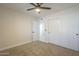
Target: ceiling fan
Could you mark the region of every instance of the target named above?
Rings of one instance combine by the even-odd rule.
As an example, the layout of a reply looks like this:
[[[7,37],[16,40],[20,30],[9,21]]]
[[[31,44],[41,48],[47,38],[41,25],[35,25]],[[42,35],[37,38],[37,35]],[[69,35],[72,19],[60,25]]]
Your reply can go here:
[[[26,10],[29,11],[30,11],[35,9],[36,11],[36,12],[40,13],[40,10],[43,9],[50,10],[52,8],[48,7],[43,7],[43,5],[42,7],[43,3],[29,3],[34,6],[34,7]]]

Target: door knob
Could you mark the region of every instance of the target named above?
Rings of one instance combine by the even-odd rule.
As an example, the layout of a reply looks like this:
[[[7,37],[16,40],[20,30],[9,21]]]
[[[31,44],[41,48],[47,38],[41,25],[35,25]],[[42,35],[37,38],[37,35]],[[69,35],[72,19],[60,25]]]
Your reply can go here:
[[[33,31],[32,33],[34,33]]]

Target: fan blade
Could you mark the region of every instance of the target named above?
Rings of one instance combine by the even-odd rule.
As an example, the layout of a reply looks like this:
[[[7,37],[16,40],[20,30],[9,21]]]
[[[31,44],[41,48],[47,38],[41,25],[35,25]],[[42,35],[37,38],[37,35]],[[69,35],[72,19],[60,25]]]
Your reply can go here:
[[[26,10],[29,11],[34,9],[36,8],[31,8],[29,9]]]
[[[42,9],[52,9],[49,7],[39,7]]]
[[[41,6],[43,3],[40,3]]]
[[[37,6],[33,3],[29,3],[32,5],[36,7]]]
[[[38,6],[41,7],[43,3],[37,3]]]

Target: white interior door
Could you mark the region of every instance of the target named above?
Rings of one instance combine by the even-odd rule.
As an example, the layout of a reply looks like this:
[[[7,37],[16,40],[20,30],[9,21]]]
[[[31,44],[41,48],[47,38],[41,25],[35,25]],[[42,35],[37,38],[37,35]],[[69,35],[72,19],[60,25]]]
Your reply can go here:
[[[48,34],[47,30],[45,26],[45,20],[44,19],[41,19],[33,21],[33,26],[32,24],[33,28],[33,32],[32,30],[33,37],[33,41],[40,40],[38,41],[48,42],[48,38],[47,40],[48,35],[46,34]]]
[[[39,40],[39,24],[38,20],[34,20],[36,21],[33,21],[33,26],[32,24],[33,28],[32,33],[33,37],[33,41]]]

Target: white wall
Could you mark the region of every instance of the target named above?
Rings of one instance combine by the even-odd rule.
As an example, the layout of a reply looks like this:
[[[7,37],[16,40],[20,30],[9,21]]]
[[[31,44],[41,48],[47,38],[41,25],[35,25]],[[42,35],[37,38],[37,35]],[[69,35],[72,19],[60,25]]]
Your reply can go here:
[[[62,12],[58,12],[55,14],[50,15],[44,18],[46,19],[44,20],[48,21],[44,24],[46,24],[46,28],[48,33],[49,39],[48,37],[48,42],[56,44],[60,46],[61,46],[72,49],[78,51],[79,51],[79,36],[78,34],[78,36],[76,36],[77,32],[79,34],[79,12],[79,6],[75,6],[75,7],[70,8],[66,10],[60,11]]]
[[[32,21],[35,19],[27,14],[23,14],[17,11],[4,7],[1,7],[0,5],[0,50],[10,47],[22,44],[29,42],[33,41],[32,40]]]

